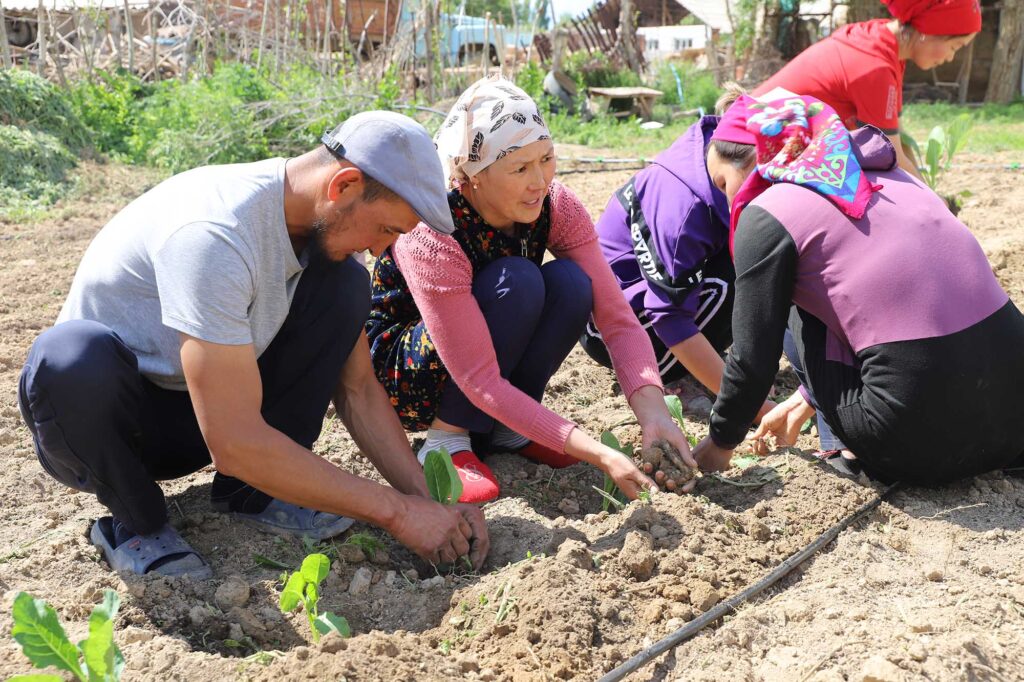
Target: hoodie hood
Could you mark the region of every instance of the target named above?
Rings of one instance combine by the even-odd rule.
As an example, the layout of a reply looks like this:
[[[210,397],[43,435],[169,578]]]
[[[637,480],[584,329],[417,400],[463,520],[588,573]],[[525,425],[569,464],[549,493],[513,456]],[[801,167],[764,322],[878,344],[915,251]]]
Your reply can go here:
[[[897,165],[897,158],[896,151],[890,139],[877,127],[870,125],[866,125],[851,132],[855,154],[863,169],[880,171],[891,170]]]
[[[711,208],[715,216],[725,225],[729,225],[729,209],[725,195],[714,186],[709,176],[706,165],[706,149],[719,122],[719,116],[702,116],[699,121],[688,128],[670,147],[655,158],[652,163],[663,168],[683,183],[704,203]]]

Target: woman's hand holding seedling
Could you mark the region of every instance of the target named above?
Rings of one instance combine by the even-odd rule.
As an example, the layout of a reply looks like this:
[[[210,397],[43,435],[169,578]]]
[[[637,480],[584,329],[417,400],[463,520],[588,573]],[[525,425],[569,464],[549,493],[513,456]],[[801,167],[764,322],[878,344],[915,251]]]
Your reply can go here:
[[[652,479],[643,474],[631,458],[624,454],[606,446],[602,446],[608,453],[602,453],[600,468],[613,480],[616,485],[629,500],[635,500],[642,491],[652,492],[657,490],[657,486]]]

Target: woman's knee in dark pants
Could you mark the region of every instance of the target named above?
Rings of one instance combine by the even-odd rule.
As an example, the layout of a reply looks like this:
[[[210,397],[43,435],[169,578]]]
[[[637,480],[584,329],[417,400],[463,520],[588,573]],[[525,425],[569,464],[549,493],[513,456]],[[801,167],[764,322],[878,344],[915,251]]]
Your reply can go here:
[[[545,288],[546,308],[557,313],[560,319],[564,319],[566,326],[577,330],[577,334],[581,332],[593,310],[593,290],[590,278],[577,263],[567,259],[557,259],[544,264],[541,268]]]
[[[472,291],[482,310],[486,312],[498,309],[507,310],[509,314],[516,314],[523,323],[535,323],[544,307],[545,285],[541,270],[533,262],[521,257],[511,256],[497,259],[481,269],[474,279]]]

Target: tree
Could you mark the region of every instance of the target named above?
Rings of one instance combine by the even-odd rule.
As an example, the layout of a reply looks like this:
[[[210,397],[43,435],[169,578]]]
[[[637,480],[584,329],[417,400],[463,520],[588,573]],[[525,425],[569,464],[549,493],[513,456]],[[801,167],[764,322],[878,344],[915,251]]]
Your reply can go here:
[[[999,32],[985,97],[985,102],[1008,103],[1020,93],[1022,62],[1024,62],[1024,0],[1003,0],[999,18]]]

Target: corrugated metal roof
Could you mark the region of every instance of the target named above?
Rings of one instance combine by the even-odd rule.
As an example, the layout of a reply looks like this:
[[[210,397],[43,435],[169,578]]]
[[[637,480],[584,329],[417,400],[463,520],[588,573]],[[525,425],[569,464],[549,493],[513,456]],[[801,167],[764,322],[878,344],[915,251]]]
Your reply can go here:
[[[67,11],[90,8],[111,9],[124,8],[124,0],[43,0],[43,6],[48,10]],[[4,10],[18,11],[33,10],[37,9],[39,5],[39,0],[0,0],[0,4]],[[148,0],[128,0],[128,6],[133,7],[148,7]]]

